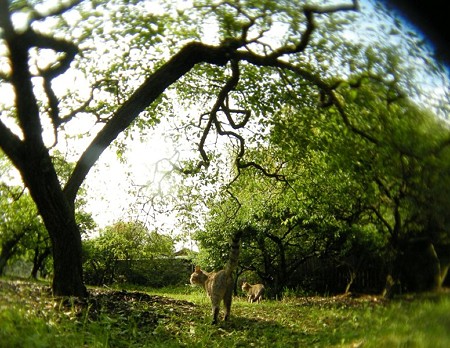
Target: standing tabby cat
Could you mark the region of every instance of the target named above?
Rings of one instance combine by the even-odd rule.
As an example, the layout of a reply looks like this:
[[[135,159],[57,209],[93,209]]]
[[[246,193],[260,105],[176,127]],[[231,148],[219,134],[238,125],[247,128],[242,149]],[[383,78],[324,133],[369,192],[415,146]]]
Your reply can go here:
[[[245,281],[242,285],[242,290],[248,293],[248,302],[252,302],[252,303],[256,301],[259,303],[261,302],[263,295],[265,291],[265,288],[263,284],[258,284],[252,285],[246,282]]]
[[[233,277],[233,271],[237,268],[240,248],[240,238],[242,233],[238,231],[233,238],[231,245],[231,249],[228,263],[222,271],[208,273],[202,270],[197,265],[190,278],[191,284],[202,286],[204,288],[211,300],[212,306],[213,324],[216,324],[219,312],[220,303],[223,300],[225,308],[225,313],[224,320],[228,319],[230,314],[232,299],[233,288],[234,284]]]

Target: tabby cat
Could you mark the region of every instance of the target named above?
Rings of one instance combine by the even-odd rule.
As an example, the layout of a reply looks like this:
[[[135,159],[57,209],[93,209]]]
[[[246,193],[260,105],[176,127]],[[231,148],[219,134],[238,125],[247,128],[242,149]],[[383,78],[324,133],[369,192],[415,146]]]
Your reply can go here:
[[[259,303],[261,302],[263,295],[265,291],[265,288],[263,284],[258,284],[252,285],[246,282],[245,281],[242,285],[242,290],[248,293],[248,302],[252,302],[252,303],[256,301]]]
[[[233,271],[237,268],[240,248],[240,244],[241,232],[235,234],[232,240],[229,260],[224,269],[217,272],[213,272],[209,273],[201,270],[199,266],[195,266],[195,270],[191,275],[190,280],[191,284],[202,286],[210,298],[212,305],[213,324],[216,324],[218,317],[220,304],[223,299],[225,310],[224,320],[228,319],[230,315],[234,282],[233,279]]]

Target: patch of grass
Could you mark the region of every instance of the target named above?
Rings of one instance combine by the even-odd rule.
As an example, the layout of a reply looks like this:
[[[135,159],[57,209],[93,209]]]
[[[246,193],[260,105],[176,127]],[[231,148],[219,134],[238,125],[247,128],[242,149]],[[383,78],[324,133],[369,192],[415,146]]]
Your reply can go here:
[[[82,300],[51,297],[49,286],[45,284],[13,280],[0,279],[0,347],[212,347],[431,347],[450,347],[450,294],[419,296],[386,302],[376,297],[312,297],[290,298],[284,301],[265,301],[260,304],[251,304],[240,298],[234,299],[231,320],[212,326],[210,302],[202,289],[190,287],[170,288],[140,292],[128,290],[91,288],[89,300]]]
[[[450,347],[450,299],[448,295],[441,297],[437,297],[433,299],[417,299],[413,301],[404,300],[398,300],[391,303],[385,308],[381,308],[365,314],[364,318],[374,328],[368,332],[367,347],[378,347],[382,346],[399,347]]]

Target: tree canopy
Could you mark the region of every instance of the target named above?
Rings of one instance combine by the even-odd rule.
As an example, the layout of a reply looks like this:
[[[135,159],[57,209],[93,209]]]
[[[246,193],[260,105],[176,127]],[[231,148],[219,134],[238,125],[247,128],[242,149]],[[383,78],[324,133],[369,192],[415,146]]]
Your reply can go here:
[[[445,279],[449,265],[449,233],[447,216],[442,210],[448,209],[448,186],[444,187],[450,174],[448,158],[450,130],[445,123],[427,110],[398,95],[375,80],[364,78],[357,87],[343,85],[341,91],[353,130],[346,127],[341,117],[332,109],[319,109],[308,105],[285,108],[271,119],[268,145],[248,153],[254,160],[268,168],[278,168],[278,182],[258,173],[243,173],[215,199],[208,203],[210,210],[204,230],[200,231],[194,236],[212,259],[222,259],[216,253],[223,249],[223,238],[215,231],[235,228],[228,221],[251,225],[254,231],[243,244],[242,268],[254,271],[279,296],[284,288],[299,286],[301,266],[312,258],[332,261],[335,267],[344,266],[349,269],[347,291],[362,266],[368,268],[378,264],[379,273],[388,274],[401,281],[405,289],[439,288]],[[433,266],[418,265],[416,259],[425,260]],[[415,248],[414,255],[408,255]]]

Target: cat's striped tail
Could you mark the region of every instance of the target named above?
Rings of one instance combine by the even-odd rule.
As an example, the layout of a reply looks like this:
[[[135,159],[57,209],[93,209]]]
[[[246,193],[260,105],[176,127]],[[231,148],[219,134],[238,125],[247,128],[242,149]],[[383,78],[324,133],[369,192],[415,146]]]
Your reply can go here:
[[[238,265],[240,250],[240,246],[241,242],[240,242],[243,232],[242,230],[238,230],[234,235],[231,242],[231,248],[228,262],[227,263],[225,269],[225,271],[227,275],[231,275],[236,269]]]

